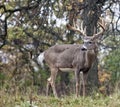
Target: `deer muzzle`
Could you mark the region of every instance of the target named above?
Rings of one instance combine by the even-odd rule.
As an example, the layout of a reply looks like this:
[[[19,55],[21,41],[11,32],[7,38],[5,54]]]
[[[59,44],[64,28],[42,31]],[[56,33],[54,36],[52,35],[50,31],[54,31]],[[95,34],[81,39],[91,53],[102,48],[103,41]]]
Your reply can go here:
[[[87,48],[84,44],[81,48],[81,50],[86,51],[87,49]]]

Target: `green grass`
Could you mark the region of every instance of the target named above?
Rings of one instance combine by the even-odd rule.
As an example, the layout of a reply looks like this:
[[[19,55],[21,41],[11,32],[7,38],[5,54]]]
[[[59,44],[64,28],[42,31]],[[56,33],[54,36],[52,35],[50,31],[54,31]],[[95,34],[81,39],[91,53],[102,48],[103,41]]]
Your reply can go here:
[[[48,97],[35,94],[33,94],[33,93],[29,95],[30,94],[20,95],[21,94],[11,95],[9,94],[4,92],[0,92],[0,107],[120,107],[120,92],[114,93],[113,95],[105,97],[99,94],[98,93],[91,96],[83,97],[85,98],[81,97],[76,98],[75,95],[67,96],[66,96],[63,98],[57,99],[53,97]]]

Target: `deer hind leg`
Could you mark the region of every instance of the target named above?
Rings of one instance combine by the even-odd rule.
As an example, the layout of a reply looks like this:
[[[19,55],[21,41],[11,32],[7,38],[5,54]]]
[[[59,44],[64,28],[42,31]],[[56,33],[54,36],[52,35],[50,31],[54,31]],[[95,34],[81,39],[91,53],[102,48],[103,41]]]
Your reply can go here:
[[[46,95],[48,95],[50,85],[51,85],[53,92],[54,96],[57,98],[58,97],[55,85],[55,82],[58,70],[57,68],[51,68],[51,75],[47,80],[47,86],[46,91]]]
[[[49,91],[50,87],[51,78],[50,76],[47,80],[46,92],[46,96],[48,96]]]

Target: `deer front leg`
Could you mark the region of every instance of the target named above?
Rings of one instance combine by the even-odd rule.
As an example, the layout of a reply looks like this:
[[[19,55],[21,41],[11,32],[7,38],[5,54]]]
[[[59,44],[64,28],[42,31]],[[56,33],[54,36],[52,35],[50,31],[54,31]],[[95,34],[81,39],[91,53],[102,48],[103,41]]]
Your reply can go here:
[[[87,95],[86,94],[86,86],[87,78],[87,74],[84,74],[82,71],[81,74],[80,74],[82,78],[82,82],[83,88],[82,93],[83,91],[83,96]]]
[[[83,72],[80,72],[80,76],[82,83],[82,95],[85,96],[85,81]]]
[[[79,95],[79,87],[80,83],[79,74],[80,73],[77,69],[75,72],[76,85],[76,97],[80,96]]]

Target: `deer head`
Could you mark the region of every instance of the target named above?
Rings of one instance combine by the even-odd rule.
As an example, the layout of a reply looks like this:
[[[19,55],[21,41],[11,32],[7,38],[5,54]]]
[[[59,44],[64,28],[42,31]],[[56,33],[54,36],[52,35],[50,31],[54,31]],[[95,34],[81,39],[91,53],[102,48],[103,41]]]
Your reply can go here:
[[[92,35],[94,36],[87,36],[85,30],[86,32],[86,26],[83,30],[83,23],[82,21],[81,28],[77,27],[78,28],[74,27],[78,25],[71,26],[70,24],[68,24],[65,26],[70,30],[76,31],[77,32],[81,34],[81,37],[83,41],[83,45],[82,50],[91,50],[96,48],[97,46],[98,39],[100,38],[105,30],[105,24],[103,20],[101,20],[101,24],[99,21],[98,24],[102,29],[97,33]]]

